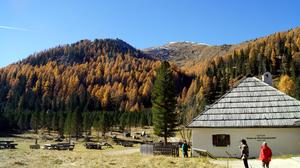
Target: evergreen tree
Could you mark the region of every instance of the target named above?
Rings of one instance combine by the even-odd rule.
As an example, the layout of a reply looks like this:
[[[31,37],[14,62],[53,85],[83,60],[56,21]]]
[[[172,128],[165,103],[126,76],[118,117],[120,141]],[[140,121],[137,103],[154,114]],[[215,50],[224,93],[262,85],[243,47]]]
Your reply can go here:
[[[287,56],[284,55],[282,58],[281,63],[280,70],[281,74],[291,75],[290,74],[290,70],[289,72],[290,68],[289,65],[290,65],[288,61],[289,61],[287,57]]]
[[[47,119],[47,116],[46,111],[42,111],[40,115],[40,124],[42,128],[45,128]]]
[[[0,112],[0,132],[3,131],[7,131],[9,128],[9,123],[6,117]]]
[[[59,113],[58,122],[58,132],[60,136],[63,136],[64,132],[64,127],[65,119],[64,114],[61,110]]]
[[[300,100],[300,78],[295,78],[295,90],[294,95],[296,99]]]
[[[100,119],[101,116],[99,112],[97,116],[96,117],[96,118],[93,123],[93,127],[97,133],[97,138],[99,142],[99,138],[101,129],[101,117]]]
[[[53,112],[49,110],[48,110],[45,115],[46,115],[45,118],[46,118],[45,121],[45,126],[47,129],[49,136],[52,128],[51,127],[52,122],[52,118],[53,114],[52,115]]]
[[[178,124],[177,118],[177,114],[175,111],[176,104],[175,93],[175,84],[173,75],[171,69],[170,64],[165,61],[160,64],[161,65],[156,72],[157,72],[156,81],[155,79],[152,95],[153,100],[152,98],[153,108],[152,106],[153,119],[154,133],[159,136],[164,137],[164,143],[167,144],[167,138],[175,135],[176,128]]]
[[[39,112],[38,111],[34,111],[32,115],[31,116],[31,128],[33,128],[34,129],[36,134],[38,133],[38,129],[40,120]]]
[[[76,140],[78,140],[79,136],[80,137],[82,133],[82,121],[83,121],[81,113],[79,109],[80,108],[76,108],[74,112],[72,114],[72,120],[71,122],[73,131],[74,131],[76,136]]]
[[[23,131],[26,129],[26,124],[25,126],[26,121],[25,114],[21,112],[19,114],[17,125],[20,130]]]
[[[110,124],[109,121],[109,115],[107,111],[105,111],[99,114],[101,115],[100,118],[100,122],[99,120],[100,124],[100,131],[102,132],[102,136],[105,136],[105,134],[109,129]]]
[[[127,112],[123,112],[121,115],[120,120],[120,125],[122,128],[123,129],[128,125],[127,122],[127,115],[128,113]]]
[[[259,62],[259,66],[258,73],[261,74],[265,73],[267,71],[266,66],[266,61],[265,57],[264,57],[260,54],[258,54],[259,59],[260,61]]]
[[[90,112],[84,112],[83,115],[83,131],[87,132],[86,133],[86,135],[90,135],[91,132],[92,122],[93,124],[92,119]]]
[[[69,137],[69,141],[71,140],[71,136],[74,132],[72,121],[72,113],[70,112],[68,112],[66,119],[64,123],[64,133],[66,133]]]
[[[59,120],[58,117],[57,112],[54,112],[52,117],[51,126],[52,130],[57,131],[58,131],[58,124]]]
[[[258,71],[257,68],[258,70],[257,56],[257,52],[255,48],[254,48],[250,50],[248,64],[247,69],[248,69],[247,73],[256,75],[257,73],[258,75]]]

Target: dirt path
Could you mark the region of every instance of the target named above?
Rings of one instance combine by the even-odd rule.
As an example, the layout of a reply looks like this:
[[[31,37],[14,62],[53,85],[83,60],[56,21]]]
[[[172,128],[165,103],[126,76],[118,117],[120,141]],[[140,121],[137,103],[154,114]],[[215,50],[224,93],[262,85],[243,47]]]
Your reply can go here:
[[[286,159],[272,159],[272,161],[270,163],[270,167],[273,168],[282,168],[286,167],[291,168],[300,168],[300,159],[294,158],[290,158]],[[242,161],[240,160],[230,160],[228,163],[230,168],[242,168],[244,167]],[[262,166],[261,161],[256,159],[252,159],[248,161],[249,165],[249,168],[261,168]],[[225,160],[216,160],[212,162],[219,165],[227,166],[227,161]]]
[[[128,148],[128,149],[113,151],[109,151],[102,153],[105,155],[109,155],[107,156],[112,155],[126,155],[130,154],[137,153],[139,152],[139,148]]]

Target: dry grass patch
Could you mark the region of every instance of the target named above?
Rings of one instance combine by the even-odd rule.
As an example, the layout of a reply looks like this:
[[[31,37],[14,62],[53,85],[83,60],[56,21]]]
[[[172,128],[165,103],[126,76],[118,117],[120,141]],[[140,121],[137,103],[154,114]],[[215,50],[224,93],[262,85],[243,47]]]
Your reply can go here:
[[[135,168],[154,168],[169,167],[173,168],[178,167],[189,167],[193,168],[194,167],[213,168],[218,167],[210,163],[208,159],[194,158],[187,158],[183,160],[182,158],[167,157],[163,156],[143,156],[138,152],[137,147],[133,148],[125,148],[121,146],[116,146],[112,149],[96,150],[86,150],[82,143],[76,143],[74,151],[65,151],[45,150],[41,149],[35,150],[29,149],[29,145],[34,143],[34,140],[23,139],[19,138],[15,138],[14,141],[18,144],[17,149],[11,150],[0,150],[0,168],[4,168],[11,167],[9,168],[30,167],[40,167],[45,168],[60,167],[64,168],[75,167],[83,167],[90,168],[88,167],[107,168],[128,168],[126,167]],[[53,143],[51,142],[38,142],[42,145],[45,143]],[[132,152],[128,152],[129,149]]]

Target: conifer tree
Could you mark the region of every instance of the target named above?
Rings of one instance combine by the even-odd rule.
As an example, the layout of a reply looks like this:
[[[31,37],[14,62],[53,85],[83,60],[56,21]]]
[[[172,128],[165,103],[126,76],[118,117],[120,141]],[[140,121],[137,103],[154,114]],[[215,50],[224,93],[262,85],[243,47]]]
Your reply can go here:
[[[73,130],[72,126],[73,128],[72,121],[72,113],[70,112],[68,112],[66,119],[64,123],[64,133],[66,133],[69,137],[69,143],[71,139],[71,135],[73,134]]]
[[[110,123],[109,125],[109,118],[108,113],[109,112],[105,111],[101,113],[100,114],[100,121],[99,119],[100,125],[100,131],[102,132],[102,136],[105,136],[105,133],[108,131]]]
[[[91,133],[91,130],[90,130],[92,126],[92,123],[94,122],[91,122],[92,118],[91,119],[91,114],[88,112],[84,112],[83,115],[83,130],[87,136],[88,135]]]
[[[64,114],[61,110],[59,113],[58,121],[59,119],[58,124],[58,132],[60,136],[63,136],[64,132],[64,127],[65,119]]]
[[[166,146],[167,143],[167,138],[175,135],[176,128],[178,124],[177,117],[177,115],[175,111],[176,104],[175,93],[175,84],[170,65],[168,62],[164,61],[161,65],[156,72],[157,72],[156,80],[155,80],[152,94],[153,100],[152,98],[153,108],[152,106],[153,119],[154,133],[159,136],[164,137],[164,142]]]
[[[54,112],[52,117],[51,126],[51,127],[53,131],[58,131],[58,122],[59,120],[58,119],[57,112]]]
[[[34,111],[31,116],[31,128],[33,128],[34,129],[36,134],[38,133],[38,129],[40,120],[39,112],[38,111]]]
[[[26,126],[25,125],[26,122],[24,121],[26,121],[25,114],[20,112],[19,115],[17,124],[18,128],[22,131],[25,130]]]
[[[294,95],[296,99],[300,100],[300,78],[295,78],[295,87],[294,91],[295,89]]]
[[[76,136],[76,140],[78,140],[79,136],[81,136],[82,130],[82,121],[83,121],[81,113],[79,109],[80,108],[76,108],[74,112],[72,114],[72,119],[71,124],[72,122],[72,128]]]
[[[97,132],[98,132],[98,137],[101,131],[103,137],[104,135],[105,137],[105,134],[108,130],[110,126],[110,121],[109,112],[105,111],[98,113],[96,120],[94,121],[94,125],[93,125]]]
[[[53,113],[52,115],[53,112],[49,110],[48,110],[45,115],[45,119],[46,117],[45,122],[45,126],[47,129],[49,135],[50,135],[51,127],[52,119],[52,117]]]
[[[46,111],[42,111],[40,115],[40,124],[42,128],[45,128],[47,119],[46,114],[47,116]]]

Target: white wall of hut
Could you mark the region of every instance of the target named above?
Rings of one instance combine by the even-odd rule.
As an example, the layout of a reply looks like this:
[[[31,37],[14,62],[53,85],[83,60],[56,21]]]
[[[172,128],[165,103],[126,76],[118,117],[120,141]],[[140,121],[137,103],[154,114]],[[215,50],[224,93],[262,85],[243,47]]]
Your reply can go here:
[[[272,150],[274,155],[296,154],[300,154],[300,128],[192,128],[192,148],[206,150],[212,154],[217,157],[228,157],[225,151],[226,151],[235,157],[240,157],[240,150],[239,148],[241,139],[246,139],[249,146],[250,153],[250,157],[258,158],[262,142],[266,141]],[[226,147],[219,147],[213,146],[212,137],[215,134],[226,134],[230,135],[230,145]],[[198,153],[192,150],[192,155],[197,157]]]

